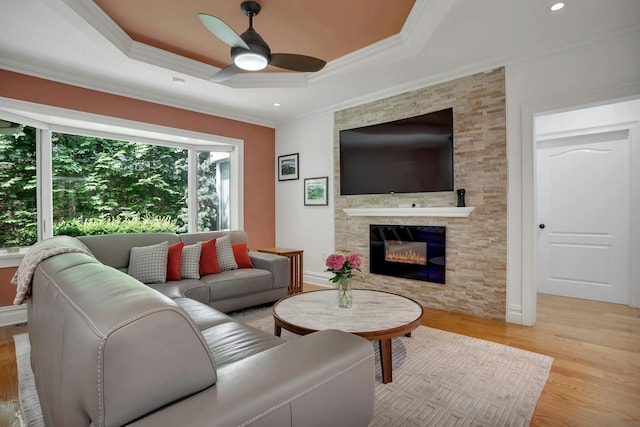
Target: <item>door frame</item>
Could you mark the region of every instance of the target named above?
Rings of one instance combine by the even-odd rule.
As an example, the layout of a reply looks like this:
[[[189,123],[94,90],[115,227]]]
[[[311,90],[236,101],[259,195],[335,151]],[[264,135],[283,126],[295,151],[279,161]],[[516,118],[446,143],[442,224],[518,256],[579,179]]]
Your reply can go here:
[[[519,263],[520,283],[512,283],[510,287],[519,286],[521,295],[520,323],[524,325],[535,325],[537,316],[537,261],[536,214],[537,210],[536,199],[536,168],[535,117],[545,114],[568,111],[636,99],[640,99],[640,85],[631,85],[612,88],[537,104],[523,104],[521,110],[521,133],[522,151],[520,160],[521,184],[520,227],[514,226],[513,234],[520,237],[520,259],[511,260],[511,267],[517,272]],[[630,298],[631,306],[636,307],[640,306],[640,293],[638,286],[640,279],[640,269],[635,263],[631,263],[631,280],[637,286],[632,286]],[[640,144],[638,123],[629,126],[632,149]],[[640,258],[640,248],[637,241],[632,241],[630,247],[632,260]],[[640,200],[636,197],[631,202],[631,215],[637,217],[640,213]],[[632,185],[640,185],[640,172],[632,169]],[[638,222],[631,222],[631,236],[637,236],[640,232]],[[507,307],[507,319],[509,319],[509,307]],[[509,293],[509,285],[506,292]]]
[[[629,229],[624,231],[633,236],[635,235],[631,232],[634,222],[634,201],[638,199],[637,195],[640,190],[640,185],[637,179],[634,180],[634,165],[640,165],[640,158],[638,144],[634,144],[632,138],[632,129],[638,129],[638,122],[617,122],[619,123],[594,126],[586,126],[569,130],[538,134],[534,139],[536,152],[535,157],[535,181],[537,186],[540,179],[537,163],[541,156],[539,152],[541,143],[553,141],[558,142],[562,140],[574,140],[579,137],[582,141],[597,138],[599,143],[601,136],[607,134],[609,138],[626,138],[624,142],[629,142],[629,157],[636,160],[629,165],[629,222]],[[630,306],[633,302],[632,298],[637,282],[632,279],[632,271],[634,267],[631,262],[633,251],[632,246],[635,240],[631,237],[628,245],[628,269],[627,276],[630,282],[627,296]],[[540,198],[539,191],[537,187],[534,195],[536,206],[536,224],[547,222],[550,218],[544,221],[539,216],[538,205]],[[537,262],[541,244],[540,239],[536,237],[536,271],[536,284],[538,284],[540,264]],[[555,148],[574,146],[585,147],[589,142],[574,143],[554,145]],[[623,143],[618,140],[618,144]],[[538,290],[536,285],[536,295]]]

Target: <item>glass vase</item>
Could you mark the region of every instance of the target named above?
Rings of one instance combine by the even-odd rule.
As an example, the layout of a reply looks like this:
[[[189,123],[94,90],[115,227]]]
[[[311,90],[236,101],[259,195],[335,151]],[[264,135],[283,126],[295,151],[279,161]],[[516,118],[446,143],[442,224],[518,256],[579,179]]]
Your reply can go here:
[[[353,299],[351,283],[352,278],[348,277],[344,277],[339,280],[338,285],[338,306],[341,308],[351,308],[353,303]]]

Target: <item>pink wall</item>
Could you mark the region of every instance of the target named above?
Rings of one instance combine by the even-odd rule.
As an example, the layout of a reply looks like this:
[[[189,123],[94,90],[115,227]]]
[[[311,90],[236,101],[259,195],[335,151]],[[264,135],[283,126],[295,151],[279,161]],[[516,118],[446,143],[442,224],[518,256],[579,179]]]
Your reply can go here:
[[[0,97],[4,97],[63,108],[130,120],[234,138],[244,140],[244,228],[248,234],[252,248],[275,247],[275,130],[271,128],[134,99],[50,81],[0,69]],[[15,295],[15,289],[2,274],[0,278],[0,299],[3,294],[3,288],[9,286]]]
[[[10,268],[0,268],[0,306],[5,306],[12,305],[16,294],[16,286],[11,284],[10,282],[17,268],[15,266]]]

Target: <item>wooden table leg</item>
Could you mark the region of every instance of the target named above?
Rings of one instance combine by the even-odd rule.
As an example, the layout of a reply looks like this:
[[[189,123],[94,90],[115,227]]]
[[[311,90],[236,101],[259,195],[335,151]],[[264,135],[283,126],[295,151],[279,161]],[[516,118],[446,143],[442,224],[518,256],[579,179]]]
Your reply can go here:
[[[280,337],[281,335],[281,330],[282,330],[281,326],[276,323],[274,323],[274,335]]]
[[[382,373],[383,383],[386,384],[392,381],[392,362],[391,339],[384,339],[379,341],[380,356]]]

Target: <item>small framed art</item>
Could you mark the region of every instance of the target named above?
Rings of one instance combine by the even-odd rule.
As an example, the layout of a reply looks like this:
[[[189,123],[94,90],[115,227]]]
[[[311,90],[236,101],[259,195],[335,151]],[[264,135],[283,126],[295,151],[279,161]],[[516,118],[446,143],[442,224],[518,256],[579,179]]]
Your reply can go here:
[[[316,178],[310,178],[304,179],[304,206],[324,206],[328,205],[328,177],[320,177]]]
[[[298,152],[293,154],[284,155],[278,157],[278,180],[281,181],[291,180],[295,180],[299,179],[299,156]]]

